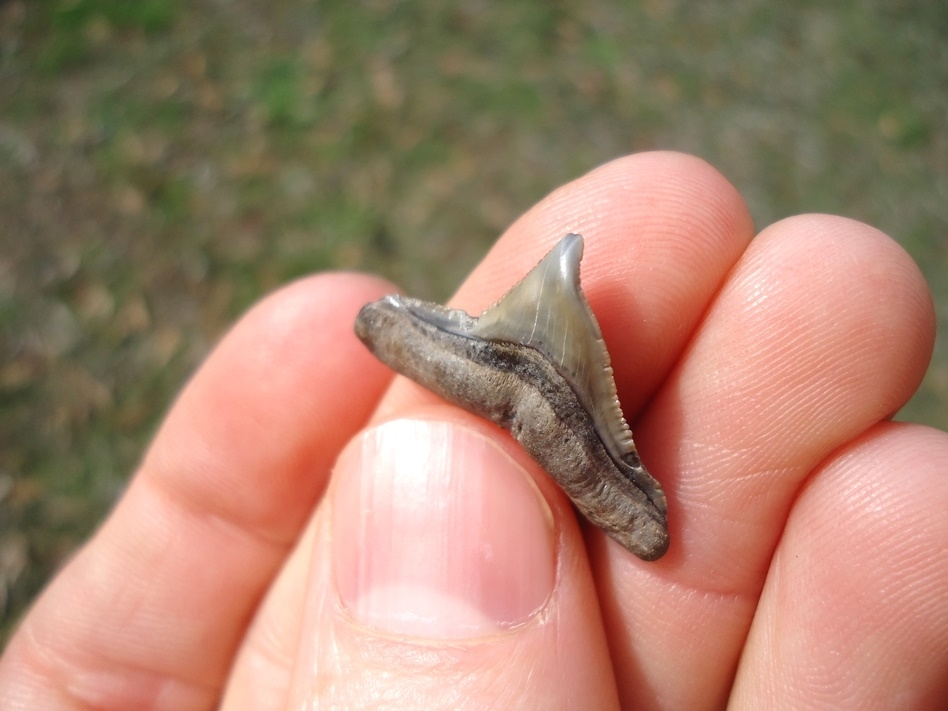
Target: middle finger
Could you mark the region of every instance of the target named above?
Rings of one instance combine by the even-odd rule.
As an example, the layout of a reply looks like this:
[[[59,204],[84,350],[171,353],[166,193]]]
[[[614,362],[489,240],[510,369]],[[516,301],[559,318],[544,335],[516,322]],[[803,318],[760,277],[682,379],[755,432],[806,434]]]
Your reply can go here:
[[[830,451],[897,410],[911,396],[923,373],[932,338],[930,301],[914,262],[891,239],[864,224],[826,216],[805,216],[779,222],[757,237],[731,274],[679,362],[646,411],[636,433],[645,460],[668,489],[673,547],[649,574],[600,536],[590,536],[606,626],[609,631],[620,691],[626,705],[637,707],[699,708],[720,706],[725,699],[776,542],[801,482]]]

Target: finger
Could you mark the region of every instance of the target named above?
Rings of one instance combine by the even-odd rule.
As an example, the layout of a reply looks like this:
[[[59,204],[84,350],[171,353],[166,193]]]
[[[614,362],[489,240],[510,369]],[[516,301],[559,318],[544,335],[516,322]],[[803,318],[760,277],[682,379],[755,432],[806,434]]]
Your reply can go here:
[[[32,708],[209,708],[215,704],[237,643],[253,609],[296,537],[324,486],[336,451],[364,422],[389,376],[352,335],[351,323],[360,305],[388,290],[380,281],[349,275],[326,275],[297,283],[272,296],[248,314],[222,342],[174,405],[129,489],[101,530],[44,593],[10,644],[0,669],[0,698]]]
[[[812,478],[794,507],[775,555],[742,658],[732,698],[734,708],[775,708],[944,709],[948,704],[948,568],[944,564],[948,525],[948,435],[918,426],[884,423],[831,457]]]
[[[594,568],[601,572],[600,587],[607,624],[626,633],[612,638],[614,659],[631,672],[619,677],[623,702],[634,707],[659,697],[670,708],[698,708],[723,704],[769,563],[798,489],[813,468],[833,450],[897,410],[917,387],[932,347],[933,319],[931,300],[917,267],[893,241],[867,226],[840,218],[805,216],[777,223],[753,242],[719,294],[676,370],[662,387],[636,431],[643,456],[669,490],[673,548],[650,572],[628,564],[613,546],[596,545]]]

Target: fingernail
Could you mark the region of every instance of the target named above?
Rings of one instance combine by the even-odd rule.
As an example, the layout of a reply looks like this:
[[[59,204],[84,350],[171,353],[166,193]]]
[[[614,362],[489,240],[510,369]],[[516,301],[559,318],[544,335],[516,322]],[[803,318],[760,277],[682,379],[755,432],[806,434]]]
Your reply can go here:
[[[397,633],[430,638],[458,638],[485,635],[515,626],[534,616],[552,592],[555,576],[554,536],[551,512],[528,473],[497,445],[473,430],[451,423],[422,420],[393,420],[368,431],[343,454],[336,468],[332,490],[332,546],[336,584],[342,602],[354,618],[364,624]]]

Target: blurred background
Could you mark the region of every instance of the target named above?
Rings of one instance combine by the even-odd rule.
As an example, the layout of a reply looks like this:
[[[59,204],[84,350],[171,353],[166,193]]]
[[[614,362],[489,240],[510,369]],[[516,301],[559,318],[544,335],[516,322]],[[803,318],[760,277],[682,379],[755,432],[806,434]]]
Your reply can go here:
[[[638,3],[446,0],[441,2],[308,0],[135,0],[0,0],[0,642],[48,577],[100,521],[120,491],[175,393],[230,323],[258,297],[301,274],[335,268],[379,271],[416,296],[444,300],[507,224],[553,188],[618,155],[658,147],[693,152],[714,164],[742,191],[759,226],[798,212],[829,211],[872,223],[896,238],[918,260],[934,291],[942,334],[925,384],[900,417],[948,427],[948,4],[923,0],[810,2],[646,0]]]

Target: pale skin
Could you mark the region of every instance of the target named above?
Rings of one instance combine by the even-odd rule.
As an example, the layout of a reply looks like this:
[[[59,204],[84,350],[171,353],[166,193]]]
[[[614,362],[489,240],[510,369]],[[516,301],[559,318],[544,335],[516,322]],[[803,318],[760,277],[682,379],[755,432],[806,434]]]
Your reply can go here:
[[[477,314],[520,278],[568,231],[584,233],[583,285],[610,349],[620,397],[641,455],[668,495],[671,548],[659,562],[645,563],[576,518],[565,497],[500,429],[461,412],[386,369],[354,338],[351,324],[360,306],[395,289],[376,278],[352,274],[315,274],[264,299],[232,329],[181,393],[110,518],[49,586],[23,621],[0,662],[0,707],[7,709],[282,709],[308,707],[692,709],[715,708],[945,708],[948,700],[948,435],[887,419],[911,397],[925,371],[935,335],[932,300],[918,268],[893,240],[867,225],[834,216],[800,215],[755,232],[736,189],[707,164],[685,155],[652,152],[614,161],[557,190],[510,227],[450,303]],[[465,474],[410,493],[413,516],[393,528],[398,545],[381,555],[375,526],[387,516],[382,492],[390,472],[365,463],[373,441],[397,443],[417,433],[435,433],[410,451],[452,442],[439,465]],[[470,543],[389,571],[404,550],[455,539]],[[449,562],[486,585],[472,597],[450,594]],[[413,575],[409,586],[364,587],[395,575]],[[396,613],[420,595],[430,616]]]

